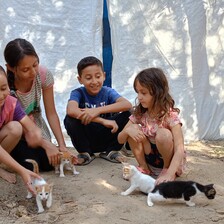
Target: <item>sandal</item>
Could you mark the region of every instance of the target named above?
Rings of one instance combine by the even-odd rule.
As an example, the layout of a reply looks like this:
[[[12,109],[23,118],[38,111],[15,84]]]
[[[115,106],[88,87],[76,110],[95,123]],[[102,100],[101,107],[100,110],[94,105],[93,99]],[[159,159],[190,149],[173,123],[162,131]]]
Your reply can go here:
[[[142,168],[138,166],[137,167],[138,171],[139,171],[143,174],[150,175],[151,174],[150,170],[147,170]]]
[[[90,163],[96,158],[95,155],[89,156],[91,155],[87,152],[83,153],[79,153],[77,157],[84,160],[81,164],[77,164],[77,165],[82,166],[86,165]]]
[[[99,155],[99,157],[111,162],[116,163],[120,163],[125,162],[125,158],[120,152],[116,151],[110,151],[109,153],[107,152],[101,152]],[[121,159],[121,160],[119,159],[120,157]]]

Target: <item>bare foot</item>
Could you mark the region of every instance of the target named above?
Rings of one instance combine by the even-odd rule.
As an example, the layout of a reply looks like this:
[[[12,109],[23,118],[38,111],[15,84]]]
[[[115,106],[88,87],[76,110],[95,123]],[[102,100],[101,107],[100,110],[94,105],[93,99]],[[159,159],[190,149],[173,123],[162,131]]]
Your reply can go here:
[[[16,183],[16,175],[13,173],[11,173],[7,171],[0,167],[0,177],[2,177],[2,178],[10,183]]]

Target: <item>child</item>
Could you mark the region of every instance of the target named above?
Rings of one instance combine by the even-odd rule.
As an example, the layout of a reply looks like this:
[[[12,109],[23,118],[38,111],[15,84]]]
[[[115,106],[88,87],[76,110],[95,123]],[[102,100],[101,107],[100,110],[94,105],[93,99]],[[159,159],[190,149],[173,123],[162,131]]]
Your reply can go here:
[[[0,65],[0,161],[6,165],[20,174],[26,184],[31,183],[31,177],[39,177],[36,174],[26,169],[17,163],[9,154],[19,141],[24,131],[25,138],[30,146],[35,147],[40,144],[41,138],[41,132],[29,118],[25,113],[21,107],[17,99],[9,95],[10,93],[6,76],[4,69]],[[16,179],[15,174],[9,172],[5,170],[0,167],[0,177],[11,183],[15,183]],[[29,185],[26,186],[30,189],[32,187]]]
[[[11,92],[20,102],[27,115],[34,121],[37,126],[41,129],[42,135],[41,147],[34,149],[28,146],[26,141],[22,139],[13,150],[11,153],[14,159],[27,168],[32,170],[32,164],[25,162],[27,158],[36,160],[41,171],[48,171],[53,169],[53,167],[59,163],[59,151],[67,151],[58,116],[55,108],[53,87],[54,81],[52,74],[46,69],[40,66],[39,65],[39,58],[32,44],[26,40],[18,38],[9,42],[6,46],[4,52],[4,56],[6,61],[8,80]],[[51,141],[51,137],[50,132],[42,116],[42,111],[40,105],[41,96],[43,100],[46,116],[53,133],[55,136],[59,146],[55,146]]]
[[[137,94],[137,104],[133,111],[129,121],[123,130],[118,134],[118,141],[123,145],[127,140],[139,165],[138,168],[141,172],[150,175],[156,175],[160,174],[156,182],[157,184],[168,181],[173,181],[177,175],[181,175],[183,166],[183,162],[185,158],[184,149],[184,142],[181,128],[182,124],[178,117],[179,109],[174,107],[174,101],[169,92],[168,82],[162,70],[158,68],[149,68],[140,72],[136,77],[134,81],[134,88]]]
[[[132,106],[129,101],[122,97],[112,88],[103,86],[105,78],[105,73],[103,70],[103,66],[101,61],[94,57],[90,56],[84,58],[79,62],[77,67],[78,73],[78,79],[79,83],[85,86],[72,90],[67,107],[67,114],[64,121],[65,127],[69,136],[74,146],[79,153],[78,157],[80,160],[81,165],[89,164],[95,157],[94,153],[100,152],[99,156],[102,158],[115,163],[123,162],[125,159],[119,151],[123,145],[118,143],[117,138],[118,133],[121,131],[128,121],[130,114],[129,110]]]

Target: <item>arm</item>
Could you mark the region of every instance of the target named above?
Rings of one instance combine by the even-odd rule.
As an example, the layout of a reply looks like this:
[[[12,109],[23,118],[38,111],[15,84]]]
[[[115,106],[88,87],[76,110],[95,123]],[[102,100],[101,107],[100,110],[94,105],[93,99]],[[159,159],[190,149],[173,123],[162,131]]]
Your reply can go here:
[[[85,109],[83,110],[78,107],[78,103],[75,101],[69,101],[67,107],[67,114],[71,117],[73,117],[77,119],[80,119],[84,125],[85,125],[91,122],[91,119],[88,120],[88,118],[85,114]],[[116,122],[117,121],[112,120],[108,120],[100,117],[95,117],[97,118],[92,119],[92,121],[99,123],[107,127],[112,129],[111,132],[114,133],[118,130],[118,126]]]
[[[100,114],[113,113],[125,111],[130,110],[132,106],[130,102],[123,97],[119,97],[116,101],[115,103],[108,105],[100,107],[94,108],[85,108],[80,111],[83,111],[88,118],[92,121],[97,122],[93,119],[99,116]]]
[[[35,194],[35,193],[32,188],[30,183],[32,182],[32,178],[40,178],[40,176],[35,173],[31,171],[26,169],[18,163],[3,149],[1,145],[0,146],[0,162],[4,163],[6,165],[12,169],[21,176],[28,190]]]
[[[77,101],[71,100],[70,100],[67,105],[67,107],[66,112],[68,116],[78,119],[78,117],[80,117],[83,113],[81,109],[80,109]]]
[[[34,148],[40,146],[42,140],[41,131],[27,115],[20,120],[20,122],[23,128],[23,133],[24,131],[25,138],[29,146]]]
[[[121,144],[125,144],[123,143],[127,142],[128,136],[129,138],[129,134],[128,130],[132,123],[130,120],[128,122],[123,129],[118,135],[118,142]]]
[[[46,117],[53,133],[58,143],[59,147],[61,151],[65,151],[67,150],[66,147],[60,124],[59,118],[57,113],[56,110],[54,100],[53,85],[52,87],[45,89],[43,89],[43,100],[45,109]]]
[[[88,124],[91,122],[95,122],[100,123],[104,125],[105,122],[102,123],[102,119],[98,119],[100,118],[98,116],[101,114],[108,113],[112,113],[124,111],[129,110],[132,106],[130,102],[124,98],[123,97],[119,97],[116,102],[112,104],[101,107],[93,108],[85,108],[81,109],[76,101],[69,101],[68,104],[67,109],[67,113],[68,115],[77,119],[80,119],[84,125]]]
[[[20,120],[20,122],[23,127],[24,134],[27,142],[30,147],[41,147],[45,150],[50,164],[54,166],[58,164],[59,162],[59,152],[58,147],[57,147],[51,142],[43,138],[41,134],[41,131],[33,122],[28,116],[26,116]]]
[[[88,116],[96,117],[100,115],[100,114],[113,113],[119,112],[126,111],[132,108],[132,106],[130,102],[126,99],[123,97],[119,97],[116,101],[115,103],[101,107],[93,108],[85,108],[85,111],[90,115]]]
[[[58,115],[55,108],[54,98],[53,91],[53,86],[49,88],[44,90],[43,91],[43,99],[45,110],[46,115],[48,122],[57,141],[59,146],[59,151],[67,151],[72,155],[74,159],[74,163],[77,163],[77,156],[73,153],[67,150],[66,146],[62,132]],[[59,164],[59,156],[58,149],[55,145],[48,141],[44,139],[43,139],[42,143],[42,147],[45,149],[50,163],[54,166],[58,164]]]
[[[131,123],[133,122],[129,120],[125,127],[124,128],[118,135],[118,141],[120,144],[124,144],[128,139],[129,137],[133,139],[134,141],[139,143],[143,141],[146,137],[142,131],[140,126],[137,124]]]

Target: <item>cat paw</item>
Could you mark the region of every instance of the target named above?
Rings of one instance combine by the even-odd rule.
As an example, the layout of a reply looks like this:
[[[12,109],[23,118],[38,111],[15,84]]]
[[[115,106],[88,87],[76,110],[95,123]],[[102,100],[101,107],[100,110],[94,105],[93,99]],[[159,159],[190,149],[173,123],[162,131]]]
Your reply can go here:
[[[195,205],[195,203],[193,202],[188,201],[188,202],[185,203],[190,207],[194,207]]]
[[[73,173],[74,175],[78,175],[80,173],[78,171],[74,171]]]
[[[56,169],[55,174],[59,174],[60,172],[61,171],[57,170]]]
[[[121,195],[125,196],[129,195],[125,192],[121,192]]]
[[[39,208],[38,213],[43,213],[44,211],[44,209],[40,209]]]
[[[46,203],[46,207],[49,208],[53,205],[52,204],[50,201],[50,203]]]
[[[32,198],[32,196],[28,195],[25,197],[28,199]]]
[[[33,195],[29,192],[28,193],[26,197],[28,199],[32,198]]]
[[[65,175],[63,174],[58,175],[61,177],[65,177]]]
[[[152,202],[152,200],[150,196],[150,192],[147,198],[147,204],[150,208],[151,207],[155,204]]]
[[[153,202],[147,202],[148,206],[151,207],[154,205]]]

